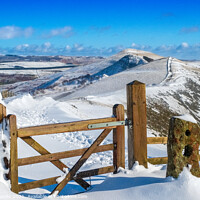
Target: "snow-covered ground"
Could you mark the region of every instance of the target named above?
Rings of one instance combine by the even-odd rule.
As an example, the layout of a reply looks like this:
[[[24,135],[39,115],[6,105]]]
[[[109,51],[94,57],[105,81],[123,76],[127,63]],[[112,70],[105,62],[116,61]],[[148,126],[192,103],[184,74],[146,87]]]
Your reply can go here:
[[[187,171],[183,173],[183,178],[180,180],[176,180],[165,178],[166,169],[166,165],[156,166],[149,165],[149,169],[145,169],[141,166],[136,165],[132,170],[125,170],[121,169],[119,174],[115,175],[104,175],[93,177],[91,177],[92,188],[89,192],[78,194],[77,193],[83,192],[83,189],[74,183],[69,183],[61,193],[61,195],[73,195],[66,198],[72,199],[76,198],[97,199],[131,199],[132,195],[136,195],[137,199],[149,199],[157,197],[162,194],[162,192],[156,188],[160,187],[164,192],[165,188],[179,187],[180,182],[186,186],[187,186],[188,178],[197,180],[190,175]],[[7,108],[8,113],[16,114],[18,127],[31,126],[35,125],[79,120],[100,117],[107,117],[112,115],[112,111],[111,107],[107,107],[100,105],[90,105],[86,110],[84,102],[77,101],[59,102],[47,97],[39,99],[33,99],[30,95],[9,101],[5,103]],[[98,131],[92,131],[88,132],[84,132],[64,133],[53,135],[35,137],[36,141],[37,141],[51,152],[57,152],[72,149],[88,147],[94,140],[100,132]],[[19,182],[23,183],[27,181],[40,179],[62,175],[62,173],[49,163],[42,163],[29,166],[19,167]],[[112,165],[112,152],[106,152],[91,156],[91,157],[81,170],[86,170],[98,167]],[[22,192],[21,195],[34,198],[46,198],[42,194],[48,195],[53,188],[53,186],[49,187],[45,187],[42,189],[35,189]],[[166,156],[166,145],[148,145],[148,157]],[[25,157],[39,155],[27,145],[19,140],[19,157]],[[8,190],[7,186],[2,185],[0,188],[4,192],[2,198],[11,199],[13,198],[13,194]],[[70,167],[72,167],[74,162],[79,158],[74,158],[72,159],[62,159],[63,162]],[[104,144],[112,143],[112,134],[109,137],[105,139]],[[66,197],[66,196],[61,196],[56,199],[61,199]],[[21,197],[14,195],[14,198],[20,199]],[[127,156],[126,158],[126,166],[127,164]],[[88,177],[86,180],[90,181]],[[119,98],[118,101],[121,103]],[[100,184],[103,180],[104,182]]]
[[[22,61],[24,62],[10,62],[0,63],[0,73],[9,74],[29,74],[38,76],[38,77],[47,75],[51,75],[55,73],[55,72],[62,71],[69,69],[68,67],[67,69],[67,64],[60,62],[28,62]],[[45,70],[44,69],[41,68],[50,68]],[[3,69],[7,69],[8,70],[3,70]],[[57,69],[55,68],[58,67]],[[39,68],[41,69],[36,69]],[[31,67],[31,71],[30,69]]]
[[[18,96],[2,100],[0,97],[0,102],[6,106],[8,114],[16,114],[18,127],[83,120],[88,119],[108,117],[112,116],[112,108],[114,104],[122,104],[126,107],[126,84],[136,79],[147,84],[147,94],[148,106],[152,102],[152,98],[156,102],[165,102],[166,109],[175,110],[180,114],[192,114],[196,120],[200,119],[200,107],[199,103],[195,104],[195,109],[192,108],[192,100],[196,94],[194,84],[200,85],[198,64],[193,65],[171,58],[164,58],[148,53],[128,49],[128,50],[99,63],[82,66],[48,76],[42,77],[38,81],[43,84],[44,93],[41,95],[32,96],[26,93],[20,93]],[[200,193],[199,189],[200,185],[200,179],[192,176],[186,168],[178,179],[166,178],[166,165],[153,166],[149,164],[148,170],[136,163],[132,170],[127,170],[127,143],[126,145],[126,169],[119,169],[119,174],[101,175],[85,179],[92,183],[92,187],[85,193],[82,188],[72,181],[67,185],[58,197],[46,197],[55,186],[51,186],[22,192],[18,195],[14,194],[9,190],[8,183],[4,181],[2,175],[4,169],[0,165],[0,198],[5,199],[27,199],[31,198],[56,199],[89,199],[93,200],[102,199],[135,199],[139,200],[152,199],[179,199],[183,200],[194,199],[199,199]],[[57,152],[81,148],[89,147],[101,131],[83,131],[79,132],[63,133],[45,136],[37,136],[33,138],[46,148],[49,152]],[[19,182],[24,183],[28,181],[63,175],[59,170],[50,163],[44,163],[27,166],[19,167]],[[81,169],[85,170],[112,165],[112,151],[92,155]],[[115,74],[113,70],[110,76],[102,76],[98,79],[92,81],[82,87],[78,87],[86,74],[92,76],[107,68],[114,70],[113,66],[120,68],[119,73]],[[148,145],[148,157],[163,157],[167,156],[167,150],[166,145]],[[19,139],[19,158],[37,155],[39,154],[33,150]],[[143,62],[143,64],[126,69],[118,61],[128,54],[132,54],[129,58],[129,62]],[[34,81],[18,84],[19,88],[14,90],[22,91],[23,87],[38,87],[38,82]],[[72,167],[79,157],[61,160],[68,166]],[[62,85],[68,77],[79,78],[69,84]],[[112,143],[112,133],[102,142],[106,144]],[[148,56],[156,61],[148,63],[141,56]],[[47,83],[58,84],[50,89],[46,88]],[[154,111],[159,117],[160,113],[159,108],[154,107]],[[153,129],[148,128],[148,136],[152,136]],[[63,90],[62,86],[74,93],[69,94]],[[196,101],[200,98],[197,94]],[[0,146],[0,151],[2,151],[2,146]]]
[[[0,68],[15,68],[16,66],[20,66],[24,68],[28,68],[32,67],[30,68],[46,67],[64,66],[66,66],[66,64],[61,62],[28,62],[22,61],[24,62],[12,62],[0,63]]]
[[[72,121],[95,118],[111,117],[112,113],[112,107],[102,105],[88,104],[87,102],[76,100],[77,101],[61,102],[56,101],[49,97],[34,99],[32,96],[29,95],[19,98],[2,102],[6,105],[8,114],[11,113],[16,114],[18,127],[32,126],[36,125]],[[38,136],[34,138],[43,146],[51,152],[57,152],[86,147],[90,146],[101,131],[89,131],[85,132],[62,133],[53,135],[42,136]],[[43,163],[27,166],[19,167],[19,182],[23,183],[27,181],[40,179],[62,175],[62,173],[50,163]],[[81,169],[84,170],[112,165],[112,152],[108,151],[109,152],[100,153],[92,155]],[[149,157],[166,156],[166,145],[149,145],[148,152]],[[27,157],[37,155],[39,154],[37,153],[19,139],[19,157]],[[61,193],[61,195],[75,194],[83,191],[82,188],[74,183],[70,183]],[[53,187],[45,187],[45,189],[38,189],[22,192],[23,195],[33,197],[34,195],[43,193],[48,194]],[[101,176],[91,177],[93,188],[97,184],[101,183],[106,178],[106,174]],[[61,160],[70,167],[77,161],[78,157],[76,158]],[[112,143],[112,133],[103,142],[103,144],[108,144]],[[118,103],[121,103],[119,98]],[[126,162],[127,164],[127,157]]]

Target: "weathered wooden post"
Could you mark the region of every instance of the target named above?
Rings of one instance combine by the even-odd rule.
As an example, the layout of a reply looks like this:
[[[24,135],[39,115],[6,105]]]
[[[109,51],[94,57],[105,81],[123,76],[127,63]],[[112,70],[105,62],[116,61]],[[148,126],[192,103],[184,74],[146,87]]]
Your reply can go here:
[[[11,185],[11,189],[13,192],[17,193],[19,192],[18,183],[18,158],[17,141],[17,129],[16,116],[14,115],[9,115],[8,117],[9,121],[10,137],[10,175]]]
[[[125,168],[125,129],[124,125],[120,126],[117,126],[117,127],[113,129],[113,145],[114,143],[113,157],[114,173],[117,173],[117,169],[120,167]],[[119,106],[118,104],[113,107],[113,113],[114,115],[117,119],[117,121],[124,121],[124,106],[120,104]]]
[[[168,155],[167,176],[173,176],[171,177],[177,178],[182,171],[184,167],[191,165],[191,173],[195,176],[200,177],[199,156],[200,134],[200,129],[198,125],[189,121],[185,121],[185,120],[178,117],[172,117],[170,120],[170,124],[167,147]]]
[[[131,169],[136,160],[137,161],[138,161],[140,165],[142,165],[147,168],[147,133],[146,126],[147,122],[146,115],[146,95],[145,84],[137,81],[134,81],[128,84],[127,85],[127,116],[129,121],[128,132],[128,161],[129,169]],[[131,121],[132,125],[129,125]]]
[[[4,131],[6,128],[6,107],[2,104],[0,104],[0,123],[2,123],[2,132],[3,130],[2,134],[3,132],[2,137],[2,142],[4,155],[3,160],[5,169],[9,169],[9,163],[8,156],[5,154],[9,154],[9,152],[7,152],[7,149],[9,145],[8,142],[9,144],[9,138],[6,138]],[[10,178],[9,176],[9,172],[4,174],[4,178],[8,180]]]
[[[0,122],[2,122],[3,118],[6,117],[6,107],[2,104],[0,104]]]

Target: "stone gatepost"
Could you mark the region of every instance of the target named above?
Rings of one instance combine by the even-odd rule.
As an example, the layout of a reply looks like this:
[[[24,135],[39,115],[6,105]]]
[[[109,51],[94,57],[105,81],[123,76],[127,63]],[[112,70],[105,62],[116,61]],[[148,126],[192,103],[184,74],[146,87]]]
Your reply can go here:
[[[177,178],[182,171],[184,167],[189,167],[191,172],[194,176],[200,177],[199,156],[200,134],[200,130],[199,126],[195,123],[189,121],[185,121],[184,118],[182,119],[178,117],[173,117],[170,121],[170,126],[169,131],[167,148],[168,154],[168,160],[167,171],[166,176],[171,176],[175,178]]]

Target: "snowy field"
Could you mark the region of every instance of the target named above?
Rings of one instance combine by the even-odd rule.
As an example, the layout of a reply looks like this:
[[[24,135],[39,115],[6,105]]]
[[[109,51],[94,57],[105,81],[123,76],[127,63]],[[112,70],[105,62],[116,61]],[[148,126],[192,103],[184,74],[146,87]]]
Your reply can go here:
[[[0,103],[3,103],[7,108],[7,114],[16,114],[18,127],[22,127],[54,123],[75,121],[98,118],[108,117],[112,116],[112,108],[114,104],[122,104],[126,107],[126,84],[137,79],[147,84],[147,98],[153,98],[158,99],[158,96],[162,94],[170,109],[178,109],[180,114],[188,114],[189,107],[185,107],[172,96],[168,95],[177,91],[177,88],[184,91],[188,78],[198,83],[199,71],[197,64],[191,66],[175,59],[169,58],[162,58],[149,53],[148,55],[158,59],[151,63],[147,63],[140,57],[133,61],[144,62],[144,63],[133,68],[123,70],[116,74],[112,72],[112,74],[91,83],[82,88],[77,86],[78,82],[74,83],[76,86],[71,94],[65,95],[61,89],[64,78],[71,76],[78,77],[86,75],[87,73],[96,74],[108,67],[108,62],[122,58],[118,55],[113,58],[109,58],[106,62],[90,65],[85,68],[79,67],[57,74],[44,77],[47,80],[60,76],[60,77],[54,90],[60,89],[60,92],[55,91],[55,95],[45,87],[44,90],[45,95],[37,95],[33,97],[29,94],[21,94],[17,96],[2,100],[0,97]],[[154,166],[149,164],[148,169],[146,169],[136,163],[131,170],[127,170],[127,143],[126,146],[126,169],[120,169],[118,174],[108,174],[87,178],[86,181],[91,182],[92,187],[86,192],[72,180],[57,197],[47,197],[56,185],[21,192],[18,196],[9,190],[9,183],[3,179],[4,168],[0,165],[0,199],[28,199],[32,198],[39,199],[89,199],[93,200],[104,199],[123,199],[152,200],[159,199],[186,200],[190,199],[195,200],[199,199],[200,193],[200,179],[191,175],[186,168],[177,180],[170,177],[166,178],[166,165],[162,165]],[[45,136],[37,136],[33,138],[46,148],[49,152],[58,152],[75,149],[89,147],[101,131],[78,132],[63,133]],[[34,180],[63,175],[59,170],[50,163],[42,163],[19,167],[19,182],[23,183]],[[112,152],[108,151],[102,153],[98,153],[91,156],[81,169],[81,171],[112,165]],[[148,157],[163,157],[167,156],[167,150],[166,145],[148,145]],[[23,142],[19,140],[19,158],[33,156],[38,154]],[[71,168],[78,159],[78,157],[62,160],[65,164]],[[103,141],[103,145],[112,143],[112,133]],[[19,88],[26,84],[27,88],[33,82],[27,83],[20,84]],[[148,128],[148,136],[152,136],[153,130]],[[200,111],[197,109],[194,114],[198,116]],[[72,85],[65,85],[70,91]],[[136,54],[146,55],[143,51]],[[183,101],[186,96],[182,96]],[[127,139],[127,129],[126,131],[126,141]],[[2,146],[0,146],[0,151],[2,151]]]

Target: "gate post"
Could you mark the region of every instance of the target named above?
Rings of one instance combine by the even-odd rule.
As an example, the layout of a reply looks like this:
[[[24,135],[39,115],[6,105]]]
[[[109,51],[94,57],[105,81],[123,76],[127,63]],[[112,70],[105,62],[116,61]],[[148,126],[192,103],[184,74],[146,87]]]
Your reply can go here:
[[[130,170],[135,162],[136,161],[138,161],[140,165],[142,165],[147,168],[147,132],[146,128],[147,124],[146,113],[146,95],[145,84],[137,81],[134,81],[128,84],[127,85],[127,116],[129,121],[128,132],[128,165]]]
[[[3,160],[5,169],[9,169],[9,162],[8,158],[6,154],[8,153],[7,150],[8,152],[7,148],[9,147],[9,138],[7,138],[7,135],[6,137],[4,131],[6,128],[6,121],[4,121],[4,119],[6,120],[6,107],[2,104],[0,104],[0,123],[2,123],[2,129],[3,133],[2,138],[2,142],[4,155]],[[4,174],[4,178],[8,180],[9,178],[10,180],[9,173],[10,172]]]
[[[11,186],[11,190],[16,193],[18,193],[19,189],[18,184],[18,159],[17,142],[17,129],[16,116],[14,115],[9,115],[9,120],[10,138],[10,174]]]
[[[113,157],[114,173],[117,173],[117,169],[120,167],[125,168],[125,129],[124,125],[120,126],[117,126],[117,127],[113,129],[113,145],[114,143]],[[113,114],[117,119],[117,121],[124,121],[124,106],[120,104],[115,104],[113,108]]]

